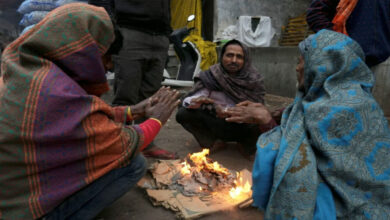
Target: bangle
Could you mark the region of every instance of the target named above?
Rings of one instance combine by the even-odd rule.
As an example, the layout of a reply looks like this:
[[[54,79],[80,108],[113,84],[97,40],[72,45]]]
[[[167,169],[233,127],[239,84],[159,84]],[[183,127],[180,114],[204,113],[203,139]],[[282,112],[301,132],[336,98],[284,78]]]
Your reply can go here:
[[[159,119],[153,118],[148,118],[155,121],[159,123],[160,125],[160,127],[162,127],[162,123]]]
[[[129,106],[127,109],[127,117],[131,120],[132,120],[132,116],[131,109]]]

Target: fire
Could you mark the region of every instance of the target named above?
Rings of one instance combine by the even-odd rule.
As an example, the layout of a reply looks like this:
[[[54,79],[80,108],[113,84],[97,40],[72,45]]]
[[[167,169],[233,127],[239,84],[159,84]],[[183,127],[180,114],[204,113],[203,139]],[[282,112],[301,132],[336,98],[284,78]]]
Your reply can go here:
[[[217,162],[215,162],[211,164],[207,163],[209,164],[205,164],[207,165],[209,169],[214,171],[223,173],[227,175],[231,173],[225,168],[221,167],[221,165]]]
[[[214,175],[221,175],[226,181],[231,177],[228,187],[233,186],[229,192],[230,197],[234,199],[240,199],[246,197],[251,194],[251,183],[247,180],[244,182],[243,178],[239,172],[235,175],[231,174],[229,170],[221,165],[217,162],[212,162],[212,160],[206,157],[209,153],[209,149],[203,149],[202,152],[192,153],[194,154],[189,154],[186,160],[180,164],[181,166],[180,172],[183,176],[188,175],[194,175],[193,179],[199,177],[199,171],[205,171],[210,173],[214,173]],[[198,192],[204,192],[213,191],[206,185],[206,189],[200,186],[197,188]],[[205,184],[203,181],[202,184]],[[204,178],[204,176],[200,175]]]
[[[202,152],[194,153],[190,155],[189,156],[190,160],[194,163],[195,167],[199,170],[206,168],[211,171],[216,172],[222,173],[228,175],[230,174],[229,170],[223,167],[217,162],[210,163],[207,159],[207,157],[205,156],[209,155],[209,149],[203,149]],[[190,166],[184,165],[181,171],[183,175],[184,173],[189,174],[187,170],[188,168],[189,170]],[[184,163],[188,164],[185,162],[184,162]]]
[[[182,163],[181,163],[183,166],[181,170],[181,173],[184,175],[191,174],[191,166],[185,161]]]
[[[233,187],[229,192],[230,196],[234,199],[236,199],[240,197],[240,196],[244,194],[248,194],[251,193],[251,186],[249,182],[247,180],[244,185],[243,180],[239,173],[237,173],[237,177],[238,181],[236,179],[234,182],[236,186],[237,187]]]

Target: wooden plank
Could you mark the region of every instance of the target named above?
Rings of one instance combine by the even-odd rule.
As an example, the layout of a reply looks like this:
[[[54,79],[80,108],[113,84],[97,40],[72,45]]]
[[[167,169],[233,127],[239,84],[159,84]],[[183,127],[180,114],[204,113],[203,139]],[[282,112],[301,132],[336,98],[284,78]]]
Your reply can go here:
[[[308,25],[306,24],[288,24],[286,28],[293,27],[297,27],[295,28],[300,27],[308,27]]]
[[[307,28],[307,27],[303,28],[291,28],[285,29],[285,32],[298,32],[309,31]]]
[[[289,26],[284,29],[286,30],[308,30],[308,26],[306,25],[304,26],[297,27],[291,26]]]
[[[299,34],[282,34],[282,38],[286,38],[299,37],[304,37],[308,35],[305,33],[301,33]]]
[[[289,21],[288,24],[298,24],[307,23],[306,20],[301,20],[297,21]]]
[[[290,22],[305,21],[306,21],[306,17],[298,17],[296,18],[290,18],[289,21]]]
[[[302,34],[310,33],[306,30],[302,30],[298,31],[299,30],[295,30],[293,31],[285,31],[281,34],[299,34],[304,33]]]
[[[282,32],[281,37],[279,40],[279,45],[284,46],[295,46],[313,32],[310,30],[306,21],[306,13],[304,13],[300,15],[300,16],[288,19],[288,24],[282,28]]]

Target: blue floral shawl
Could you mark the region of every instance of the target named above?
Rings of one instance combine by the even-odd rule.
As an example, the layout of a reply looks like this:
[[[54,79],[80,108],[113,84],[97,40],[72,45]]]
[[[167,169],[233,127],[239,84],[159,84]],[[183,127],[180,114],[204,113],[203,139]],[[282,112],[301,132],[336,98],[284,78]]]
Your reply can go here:
[[[265,219],[333,219],[337,218],[356,219],[390,219],[390,132],[382,111],[370,92],[374,83],[374,75],[364,62],[364,53],[358,44],[347,36],[328,30],[323,30],[304,41],[305,47],[302,53],[305,61],[305,92],[298,91],[295,100],[284,112],[280,126],[260,136],[257,145],[257,154],[253,169],[253,193],[254,205],[265,211]]]

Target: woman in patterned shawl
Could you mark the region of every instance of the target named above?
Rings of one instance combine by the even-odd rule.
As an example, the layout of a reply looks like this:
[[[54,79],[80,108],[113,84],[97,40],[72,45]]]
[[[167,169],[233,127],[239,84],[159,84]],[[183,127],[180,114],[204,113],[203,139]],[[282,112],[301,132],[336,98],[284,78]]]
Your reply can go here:
[[[257,153],[253,169],[253,193],[254,205],[265,211],[265,219],[371,219],[390,219],[390,165],[389,161],[390,151],[390,130],[381,110],[371,93],[375,77],[364,62],[364,54],[360,46],[348,36],[328,30],[323,30],[299,44],[303,60],[297,68],[298,73],[303,65],[303,80],[294,102],[283,113],[281,125],[259,137]]]
[[[150,100],[131,107],[127,106],[112,108],[98,97],[109,89],[104,73],[109,56],[106,52],[115,38],[112,23],[104,9],[81,3],[74,3],[55,9],[39,23],[8,46],[3,54],[2,69],[3,76],[0,81],[0,219],[35,219],[43,217],[50,219],[91,219],[103,209],[129,190],[145,173],[145,159],[137,153],[153,139],[169,116],[179,103],[177,91],[163,89]],[[148,116],[151,118],[138,126],[125,126],[124,123],[141,116]]]

